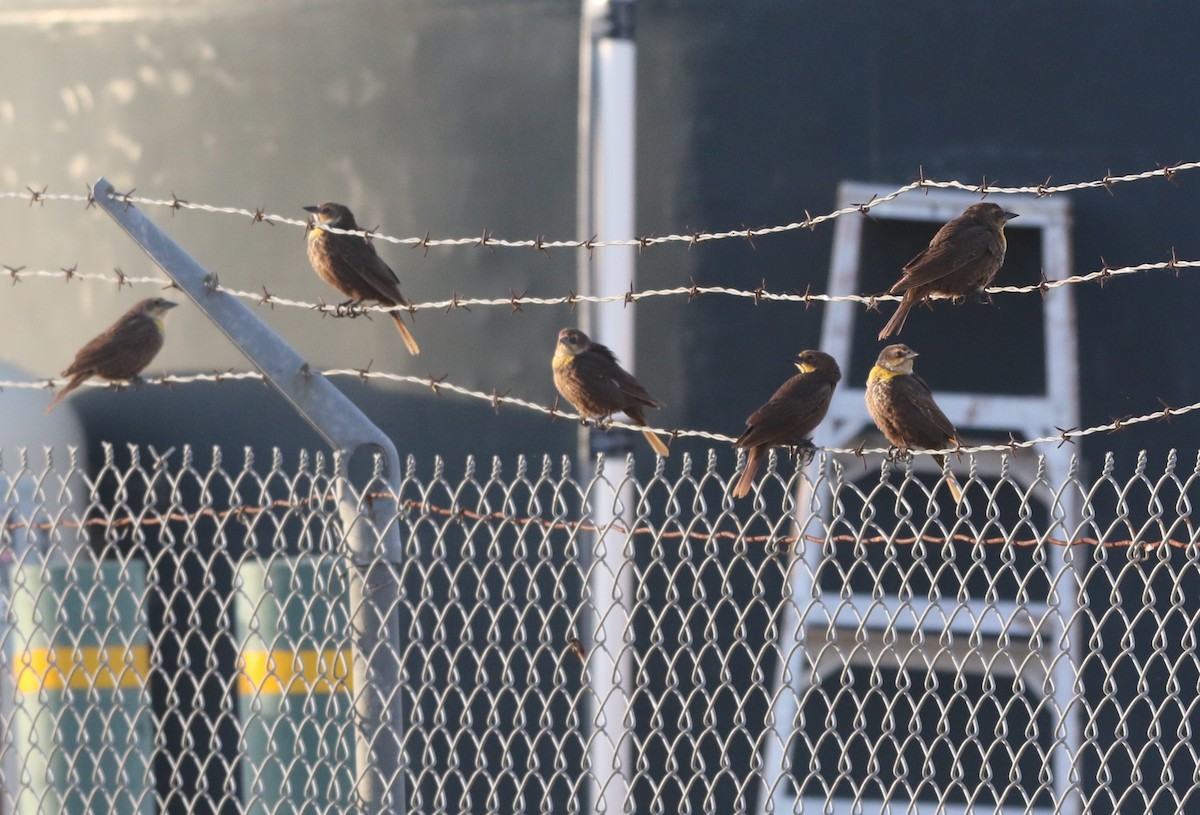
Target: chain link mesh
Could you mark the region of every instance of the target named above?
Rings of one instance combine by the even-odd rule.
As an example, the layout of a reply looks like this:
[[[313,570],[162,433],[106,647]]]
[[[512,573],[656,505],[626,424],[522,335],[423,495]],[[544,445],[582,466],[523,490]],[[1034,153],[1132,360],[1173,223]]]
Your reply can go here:
[[[956,507],[938,474],[887,461],[878,469],[824,456],[809,469],[773,459],[752,499],[734,503],[727,495],[738,472],[717,454],[613,481],[550,459],[467,464],[454,475],[440,460],[427,478],[411,460],[397,492],[404,559],[389,568],[400,588],[400,677],[357,676],[349,633],[354,616],[334,488],[340,477],[332,458],[302,454],[298,459],[107,448],[94,468],[75,458],[7,451],[0,467],[4,673],[0,683],[2,812],[334,813],[355,810],[356,732],[389,724],[356,721],[353,702],[363,680],[389,684],[400,700],[406,810],[424,813],[593,812],[620,780],[626,812],[1185,812],[1200,782],[1200,757],[1191,741],[1200,671],[1195,628],[1196,534],[1190,508],[1200,469],[1140,461],[1123,475],[1110,458],[1090,481],[1073,465],[1066,480],[1053,482],[1031,457],[990,456],[996,476],[978,476],[975,459],[952,462],[967,498]],[[619,641],[605,641],[603,622],[618,607],[630,621]],[[628,511],[598,530],[596,501],[615,501]],[[593,593],[601,569],[615,574],[619,599]],[[601,736],[614,743],[619,769],[595,763]],[[619,721],[599,713],[614,692],[629,700]]]

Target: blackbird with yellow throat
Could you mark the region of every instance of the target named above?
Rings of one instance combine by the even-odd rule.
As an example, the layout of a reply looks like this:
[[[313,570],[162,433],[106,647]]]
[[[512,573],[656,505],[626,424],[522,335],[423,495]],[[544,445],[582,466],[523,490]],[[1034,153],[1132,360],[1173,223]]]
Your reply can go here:
[[[876,425],[891,444],[902,450],[920,449],[933,450],[955,448],[960,442],[956,429],[935,402],[930,388],[914,371],[914,359],[919,355],[904,344],[893,344],[883,349],[869,374],[865,396],[867,408]],[[961,489],[952,473],[947,472],[947,484],[956,502],[962,499]],[[939,467],[945,468],[945,455],[937,454],[933,456]]]
[[[635,425],[646,426],[644,409],[662,407],[635,378],[621,367],[612,351],[605,346],[594,342],[583,332],[575,328],[563,328],[559,333],[552,362],[554,381],[559,393],[586,419],[598,420],[618,412],[624,412]],[[646,429],[643,434],[657,454],[664,457],[669,455],[668,446],[654,433]]]
[[[841,377],[840,367],[831,356],[821,351],[804,350],[792,360],[799,372],[780,386],[773,396],[746,420],[747,428],[735,442],[736,446],[749,449],[745,470],[733,492],[734,498],[742,498],[752,490],[754,476],[762,457],[772,446],[793,446],[807,441],[810,435],[825,417],[835,388]]]

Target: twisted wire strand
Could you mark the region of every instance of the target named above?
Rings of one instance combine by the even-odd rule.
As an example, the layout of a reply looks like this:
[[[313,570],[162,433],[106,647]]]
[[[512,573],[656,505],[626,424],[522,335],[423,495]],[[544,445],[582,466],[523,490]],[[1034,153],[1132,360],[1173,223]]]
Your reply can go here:
[[[259,292],[228,287],[218,282],[214,289],[257,304],[301,308],[335,316],[355,316],[396,311],[451,310],[459,308],[507,306],[517,311],[526,305],[572,305],[580,303],[630,303],[657,297],[685,296],[690,299],[704,295],[717,295],[765,301],[811,304],[820,303],[854,302],[872,308],[882,303],[902,300],[899,295],[831,295],[807,291],[803,293],[770,291],[763,287],[749,290],[723,286],[703,286],[695,285],[627,292],[614,295],[568,295],[544,297],[513,293],[507,297],[471,298],[455,295],[450,298],[414,303],[409,306],[384,306],[364,304],[346,307],[321,301],[313,302],[275,295],[264,288]],[[992,286],[984,290],[989,294],[1044,294],[1057,288],[1100,280],[1102,285],[1112,279],[1152,271],[1168,270],[1178,274],[1181,270],[1200,268],[1200,260],[1180,260],[1172,256],[1172,260],[1094,270],[1060,279],[1019,286]],[[114,283],[118,285],[149,284],[170,288],[174,286],[170,279],[162,276],[134,276],[117,269],[112,274],[78,271],[76,266],[51,270],[2,265],[13,285],[27,278],[43,278]],[[931,299],[948,299],[935,294]]]
[[[464,387],[450,382],[444,377],[406,375],[370,370],[369,366],[363,369],[335,368],[320,371],[324,376],[357,378],[364,382],[374,379],[428,387],[438,394],[443,390],[470,398],[489,402],[498,413],[500,405],[510,405],[544,414],[556,419],[581,420],[579,414],[512,396],[494,389],[490,393]],[[1200,410],[1200,401],[1180,407],[1163,406],[1160,410],[1141,415],[1115,419],[1107,423],[1085,428],[1065,428],[1055,435],[1023,440],[1011,439],[1007,442],[911,452],[924,455],[993,452],[1013,452],[1046,444],[1060,445],[1095,434],[1115,432],[1130,426],[1172,418]],[[200,382],[216,383],[247,380],[267,382],[260,372],[247,371],[239,372],[222,372],[187,374],[170,374],[144,379],[147,383],[166,386]],[[697,438],[732,444],[737,437],[702,430],[682,429],[673,430],[613,420],[604,425],[640,432],[648,431],[667,438]],[[49,389],[65,386],[67,379],[48,379],[39,381],[8,380],[0,382],[0,389]],[[832,454],[861,456],[894,453],[894,448],[868,448],[860,446],[855,448],[841,447],[820,447],[815,450]],[[106,383],[89,381],[91,387],[114,387]]]
[[[744,228],[714,232],[697,232],[607,240],[596,239],[548,240],[542,235],[532,239],[507,239],[494,237],[487,229],[477,236],[457,238],[399,237],[368,230],[342,230],[322,225],[318,227],[337,233],[358,235],[395,244],[416,247],[475,246],[491,248],[530,248],[540,251],[556,248],[591,250],[613,246],[645,248],[670,243],[692,244],[725,239],[748,239],[804,229],[813,229],[820,224],[854,213],[866,214],[871,210],[915,190],[948,189],[970,192],[984,196],[993,194],[1008,195],[1024,194],[1045,197],[1058,193],[1089,189],[1105,188],[1111,192],[1115,185],[1157,178],[1173,181],[1177,174],[1200,168],[1200,161],[1182,162],[1145,171],[1116,175],[1110,172],[1098,179],[1054,185],[1047,182],[1038,185],[1006,186],[984,180],[974,184],[955,180],[941,181],[925,178],[923,170],[917,179],[886,194],[814,217],[805,210],[805,220],[758,228]],[[182,210],[231,215],[251,219],[251,223],[270,223],[308,228],[313,226],[309,220],[268,213],[262,208],[252,209],[192,202],[172,194],[170,199],[134,195],[135,189],[125,193],[113,192],[111,197],[126,204],[169,208],[173,213]],[[93,202],[92,194],[66,194],[26,187],[25,191],[0,191],[0,199],[28,200],[30,206],[47,202],[79,202],[91,206]]]
[[[979,537],[963,533],[941,536],[927,533],[905,536],[839,534],[824,536],[811,534],[795,535],[744,534],[729,530],[703,531],[667,530],[647,525],[629,526],[616,520],[600,526],[594,522],[555,520],[496,511],[484,513],[462,507],[445,507],[425,501],[406,500],[397,502],[401,511],[495,524],[517,525],[523,528],[532,525],[551,531],[602,533],[612,531],[629,536],[641,535],[663,540],[723,540],[776,546],[780,551],[787,551],[800,542],[821,545],[827,542],[854,544],[885,544],[910,547],[919,543],[939,546],[954,543],[1027,547],[1050,545],[1061,547],[1090,545],[1106,548],[1123,548],[1136,546],[1145,550],[1166,546],[1183,549],[1193,545],[1192,540],[1169,538],[1160,540],[1134,539],[1113,540],[1084,536],[1069,539],[1053,537],[1012,538],[1001,536]],[[24,518],[7,522],[3,531],[33,530],[52,531],[59,528],[76,529],[92,527],[117,528],[161,526],[171,522],[193,523],[206,517],[221,521],[233,516],[242,521],[274,510],[319,509],[322,504],[337,502],[332,494],[319,499],[277,500],[257,505],[240,504],[223,510],[208,507],[192,512],[173,511],[160,514],[117,517],[111,515],[76,520],[61,518],[51,521],[36,521]],[[373,498],[395,500],[396,495],[375,492],[368,495]]]

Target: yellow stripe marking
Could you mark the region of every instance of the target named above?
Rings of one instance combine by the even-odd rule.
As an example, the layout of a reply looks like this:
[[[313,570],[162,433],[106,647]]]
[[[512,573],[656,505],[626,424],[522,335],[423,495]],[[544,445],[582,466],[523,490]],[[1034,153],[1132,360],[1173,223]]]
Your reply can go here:
[[[149,671],[149,646],[122,647],[70,647],[36,648],[16,654],[13,668],[18,691],[23,694],[34,693],[40,690],[81,690],[96,689],[103,690],[141,688],[145,687]]]
[[[350,649],[328,649],[320,651],[307,649],[297,652],[286,650],[245,650],[239,658],[238,692],[244,695],[264,694],[269,695],[305,695],[313,693],[349,692],[353,690],[352,673],[352,658]]]
[[[889,370],[877,365],[872,368],[868,378],[868,382],[883,381],[887,381],[895,377],[907,375],[903,373]]]

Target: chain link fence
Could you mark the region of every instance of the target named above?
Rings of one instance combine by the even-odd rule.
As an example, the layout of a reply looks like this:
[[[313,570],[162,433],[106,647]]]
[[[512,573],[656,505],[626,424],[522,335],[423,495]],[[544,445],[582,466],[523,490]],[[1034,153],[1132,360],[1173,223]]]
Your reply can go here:
[[[341,464],[318,454],[289,461],[207,452],[109,448],[90,469],[75,458],[6,450],[0,468],[3,519],[0,714],[4,813],[120,812],[325,813],[354,811],[363,755],[355,752],[357,726],[386,737],[392,722],[356,722],[353,702],[365,679],[398,696],[404,779],[389,779],[411,813],[597,812],[618,783],[624,812],[1187,812],[1200,781],[1200,757],[1192,742],[1200,668],[1196,635],[1198,551],[1191,507],[1200,468],[1141,461],[1122,474],[1110,458],[1096,476],[1051,481],[1032,456],[983,455],[953,463],[967,498],[956,507],[937,473],[887,461],[878,468],[824,456],[809,468],[774,459],[751,500],[728,498],[737,472],[725,455],[660,463],[650,476],[612,483],[551,459],[420,467],[410,459],[395,495],[403,558],[389,568],[399,586],[400,675],[361,677],[352,669],[350,572],[334,493]],[[616,500],[625,518],[597,527],[597,502]],[[629,620],[620,639],[604,635],[615,608]],[[600,570],[614,572],[610,596],[593,593]],[[596,763],[601,738],[613,745],[610,763]],[[975,460],[990,459],[995,475],[979,476]],[[365,504],[383,486],[373,482],[358,494]]]

